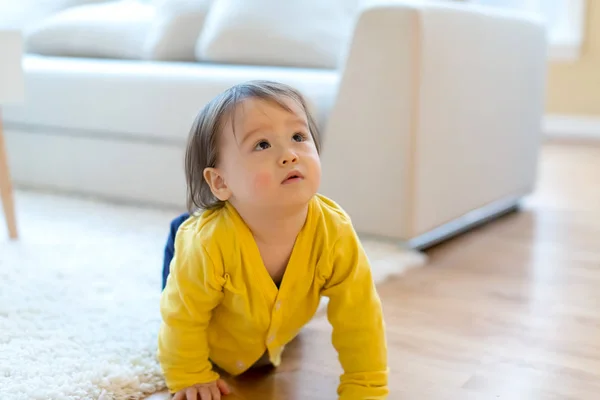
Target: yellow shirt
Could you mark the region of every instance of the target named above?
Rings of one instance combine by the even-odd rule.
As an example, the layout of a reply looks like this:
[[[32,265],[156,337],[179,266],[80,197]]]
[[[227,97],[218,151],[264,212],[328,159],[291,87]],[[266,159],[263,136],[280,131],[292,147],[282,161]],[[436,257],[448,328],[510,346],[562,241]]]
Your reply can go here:
[[[321,195],[315,195],[309,204],[306,221],[295,242],[281,285],[278,289],[265,267],[251,232],[233,206],[228,203],[221,209],[207,211],[184,222],[176,235],[175,254],[160,304],[163,321],[159,332],[158,355],[169,390],[175,392],[192,385],[216,380],[219,376],[213,371],[211,361],[233,376],[248,370],[267,350],[272,364],[279,365],[282,350],[314,316],[322,295],[329,298],[327,316],[333,328],[332,341],[344,371],[338,389],[339,399],[386,399],[388,394],[387,379],[388,375],[386,339],[381,304],[372,279],[369,262],[347,215],[337,204]]]

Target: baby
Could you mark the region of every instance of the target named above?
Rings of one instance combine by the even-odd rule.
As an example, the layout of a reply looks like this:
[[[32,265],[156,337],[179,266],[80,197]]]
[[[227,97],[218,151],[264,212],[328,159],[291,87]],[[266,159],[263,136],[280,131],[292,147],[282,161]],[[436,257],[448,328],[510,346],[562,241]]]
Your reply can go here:
[[[163,289],[160,305],[162,320],[159,334],[158,355],[168,388],[176,400],[216,400],[231,392],[214,367],[236,376],[257,365],[280,365],[283,349],[314,316],[322,296],[328,297],[327,315],[333,329],[332,342],[344,372],[338,388],[339,400],[386,399],[388,394],[387,348],[381,305],[372,277],[369,262],[348,216],[337,203],[317,193],[321,177],[319,132],[301,94],[290,86],[268,81],[252,81],[232,87],[215,98],[202,109],[193,124],[186,150],[185,165],[190,215],[186,214],[173,221],[170,240],[166,249]]]

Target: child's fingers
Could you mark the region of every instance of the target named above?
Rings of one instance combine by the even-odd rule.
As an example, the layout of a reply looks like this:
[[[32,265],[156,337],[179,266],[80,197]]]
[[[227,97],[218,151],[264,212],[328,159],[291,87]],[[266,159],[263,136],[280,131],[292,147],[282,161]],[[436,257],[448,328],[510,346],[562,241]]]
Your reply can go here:
[[[221,400],[221,394],[219,388],[218,389],[217,385],[211,385],[210,387],[210,391],[212,396],[212,400]]]
[[[217,385],[222,394],[227,395],[229,395],[231,392],[227,384],[224,380],[220,379],[217,380]]]
[[[173,396],[171,400],[184,400],[185,392],[181,391],[179,391]]]
[[[187,400],[197,400],[198,391],[197,390],[195,387],[190,387],[185,391],[186,399]]]
[[[203,400],[213,400],[210,389],[208,387],[204,386],[203,386],[199,388],[200,399]],[[193,400],[196,400],[196,398],[193,398]],[[189,397],[188,400],[190,400]]]

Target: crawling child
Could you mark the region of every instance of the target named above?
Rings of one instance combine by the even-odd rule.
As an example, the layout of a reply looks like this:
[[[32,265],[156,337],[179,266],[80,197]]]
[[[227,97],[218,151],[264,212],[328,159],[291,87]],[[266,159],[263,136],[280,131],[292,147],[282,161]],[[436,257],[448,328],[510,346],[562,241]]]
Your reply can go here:
[[[235,376],[257,365],[267,363],[278,366],[285,347],[314,315],[323,296],[328,298],[327,315],[333,329],[332,342],[344,371],[338,389],[340,400],[385,399],[388,394],[387,350],[381,304],[374,285],[368,260],[349,217],[336,202],[318,193],[321,176],[319,131],[302,95],[296,90],[279,82],[251,81],[228,89],[208,103],[199,113],[190,132],[185,159],[189,213],[174,219],[165,257],[164,286],[160,304],[162,322],[159,333],[158,355],[168,388],[176,400],[218,400],[231,392],[213,366]]]

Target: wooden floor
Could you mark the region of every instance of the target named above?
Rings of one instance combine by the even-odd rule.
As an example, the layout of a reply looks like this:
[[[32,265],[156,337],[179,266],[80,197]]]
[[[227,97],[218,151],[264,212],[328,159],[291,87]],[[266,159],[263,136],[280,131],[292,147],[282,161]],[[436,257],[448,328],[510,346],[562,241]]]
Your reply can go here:
[[[524,203],[523,209],[429,250],[430,264],[380,287],[388,330],[391,400],[437,400],[502,399],[517,400],[600,399],[600,146],[546,144],[541,162],[539,185],[535,194]],[[286,351],[283,365],[276,371],[249,375],[230,382],[237,392],[226,399],[279,400],[334,400],[340,369],[330,339],[330,329],[325,319],[314,320]]]

